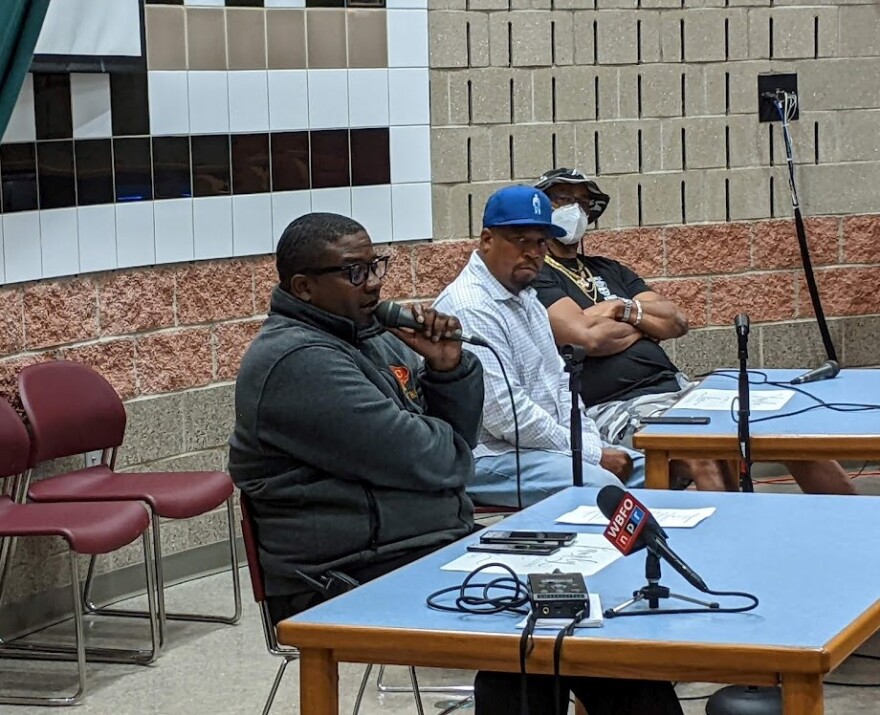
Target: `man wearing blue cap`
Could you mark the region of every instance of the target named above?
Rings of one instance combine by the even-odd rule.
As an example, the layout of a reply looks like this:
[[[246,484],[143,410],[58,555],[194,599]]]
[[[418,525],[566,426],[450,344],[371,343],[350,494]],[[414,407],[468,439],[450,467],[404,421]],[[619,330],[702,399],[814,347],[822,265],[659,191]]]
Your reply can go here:
[[[497,350],[497,358],[486,348],[470,347],[483,363],[485,394],[482,435],[474,452],[476,465],[475,480],[467,489],[476,503],[498,506],[527,506],[572,484],[568,378],[556,349],[547,312],[531,285],[541,271],[551,238],[564,236],[566,230],[552,223],[552,206],[545,193],[530,186],[510,186],[495,192],[486,203],[479,246],[460,275],[441,293],[434,306],[440,311],[456,314],[466,332],[478,334]],[[585,418],[583,426],[583,484],[599,487],[611,484],[642,484],[644,477],[643,457],[636,452],[604,444],[593,421]],[[519,471],[516,449],[519,445]]]

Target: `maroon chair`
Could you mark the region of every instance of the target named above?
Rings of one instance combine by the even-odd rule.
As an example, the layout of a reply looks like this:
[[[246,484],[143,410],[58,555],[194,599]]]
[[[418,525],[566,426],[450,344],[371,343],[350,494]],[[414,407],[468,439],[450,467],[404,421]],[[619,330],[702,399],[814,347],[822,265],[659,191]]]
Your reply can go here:
[[[155,555],[157,599],[162,638],[166,619],[235,624],[241,617],[241,600],[236,543],[233,485],[229,476],[222,472],[118,473],[114,471],[118,448],[122,445],[126,424],[125,408],[113,387],[99,374],[83,364],[67,361],[52,361],[24,368],[18,376],[18,387],[31,427],[31,463],[96,451],[102,451],[101,464],[52,477],[30,485],[27,494],[32,501],[41,503],[74,501],[111,502],[138,500],[148,505],[152,519],[153,550]],[[179,613],[166,613],[160,534],[160,519],[187,519],[209,512],[226,502],[234,607],[232,616]],[[105,615],[146,617],[146,612],[99,608],[89,600],[95,562],[92,557],[82,598],[88,611]]]
[[[251,516],[246,495],[240,493],[241,529],[254,599],[260,609],[262,627],[267,650],[270,654],[283,659],[277,672],[262,714],[267,715],[270,711],[287,666],[299,656],[299,649],[283,646],[278,643],[276,630],[270,616],[264,588],[265,579],[263,570],[259,560],[259,555],[255,524]]]
[[[269,612],[264,586],[265,576],[259,558],[258,542],[255,522],[251,516],[248,497],[244,493],[240,493],[241,528],[254,598],[260,609],[262,627],[267,651],[272,655],[283,658],[275,677],[261,715],[269,715],[287,666],[300,656],[297,648],[280,645],[277,639],[277,633]],[[368,663],[361,682],[353,710],[353,715],[358,715],[366,686],[373,667]],[[410,667],[409,671],[414,690],[407,689],[407,692],[414,692],[419,715],[424,715],[422,707],[414,668]]]
[[[143,542],[147,589],[151,613],[152,651],[122,651],[118,649],[99,649],[110,660],[130,659],[133,654],[142,654],[140,662],[148,663],[154,660],[159,651],[159,626],[155,600],[152,596],[155,589],[151,543],[148,533],[150,522],[149,515],[141,503],[134,501],[114,503],[20,504],[5,496],[0,496],[0,539],[6,566],[11,562],[12,552],[10,545],[19,537],[61,536],[69,545],[69,570],[76,641],[74,652],[77,664],[77,691],[69,696],[22,696],[0,695],[0,704],[70,705],[79,701],[84,694],[86,681],[86,655],[98,649],[85,649],[84,623],[80,605],[79,582],[76,554],[96,555],[112,552],[134,541],[140,536]],[[27,431],[15,412],[5,401],[0,400],[0,480],[23,474],[29,467],[30,442]],[[32,644],[22,645],[14,643],[0,643],[0,657],[51,659],[59,657],[69,649]],[[0,574],[6,570],[0,563]]]

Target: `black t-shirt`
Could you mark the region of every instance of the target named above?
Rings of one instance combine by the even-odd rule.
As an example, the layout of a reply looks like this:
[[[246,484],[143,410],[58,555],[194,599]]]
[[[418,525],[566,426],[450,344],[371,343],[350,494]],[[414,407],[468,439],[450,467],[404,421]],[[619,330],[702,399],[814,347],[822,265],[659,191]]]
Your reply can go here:
[[[581,393],[585,405],[590,406],[614,400],[630,399],[644,394],[656,394],[678,390],[679,386],[675,376],[678,371],[659,344],[647,338],[642,338],[625,350],[615,355],[600,357],[589,357],[585,360]],[[577,275],[580,261],[593,274],[596,287],[597,302],[619,298],[631,298],[650,289],[640,277],[627,267],[612,259],[579,255],[577,259],[554,259]],[[593,300],[562,272],[546,264],[533,285],[542,304],[548,308],[562,298],[569,297],[583,309],[593,306]]]

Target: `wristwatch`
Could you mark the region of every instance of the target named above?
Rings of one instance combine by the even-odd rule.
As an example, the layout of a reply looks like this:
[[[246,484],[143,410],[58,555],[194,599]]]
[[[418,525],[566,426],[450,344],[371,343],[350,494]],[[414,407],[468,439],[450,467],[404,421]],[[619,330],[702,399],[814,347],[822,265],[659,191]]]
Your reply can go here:
[[[621,322],[629,322],[629,321],[633,306],[633,301],[628,298],[621,298],[620,300],[623,302],[624,306]]]

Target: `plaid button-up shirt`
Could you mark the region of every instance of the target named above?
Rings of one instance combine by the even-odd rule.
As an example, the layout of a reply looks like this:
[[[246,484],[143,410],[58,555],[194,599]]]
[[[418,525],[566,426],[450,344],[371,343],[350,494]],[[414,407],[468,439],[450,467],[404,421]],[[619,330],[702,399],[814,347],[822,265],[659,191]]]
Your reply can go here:
[[[440,311],[458,317],[465,332],[479,335],[495,348],[507,374],[513,394],[519,428],[519,441],[521,449],[536,449],[570,453],[570,416],[571,402],[564,365],[554,341],[547,312],[530,286],[514,295],[493,277],[475,250],[463,271],[440,295],[433,305]],[[514,450],[514,423],[509,394],[497,359],[488,349],[471,345],[464,346],[476,354],[483,365],[485,392],[482,435],[474,453],[476,457],[502,454]],[[585,416],[582,421],[584,462],[599,464],[603,445],[595,423]]]

